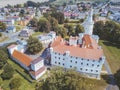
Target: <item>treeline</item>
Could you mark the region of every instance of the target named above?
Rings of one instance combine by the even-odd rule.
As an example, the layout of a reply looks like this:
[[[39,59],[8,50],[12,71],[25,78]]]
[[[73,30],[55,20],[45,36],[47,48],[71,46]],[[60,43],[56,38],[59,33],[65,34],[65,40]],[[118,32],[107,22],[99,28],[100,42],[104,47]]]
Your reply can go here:
[[[46,80],[42,82],[37,84],[35,88],[37,89],[35,90],[97,90],[94,88],[98,88],[98,86],[101,87],[99,86],[104,86],[105,84],[105,82],[101,80],[97,81],[99,80],[97,80],[86,78],[81,75],[79,74],[81,73],[76,72],[73,70],[65,70],[61,68],[59,68],[51,70],[50,74],[49,75],[46,79]]]
[[[107,21],[104,23],[103,21],[99,21],[94,24],[94,28],[93,33],[99,35],[100,39],[106,40],[117,44],[120,44],[120,24],[116,23],[112,21]]]

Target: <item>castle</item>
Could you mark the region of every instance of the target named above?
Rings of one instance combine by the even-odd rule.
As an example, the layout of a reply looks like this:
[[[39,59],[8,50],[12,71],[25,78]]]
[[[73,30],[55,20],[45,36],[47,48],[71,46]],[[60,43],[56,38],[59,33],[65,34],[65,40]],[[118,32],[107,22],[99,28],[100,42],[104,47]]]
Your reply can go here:
[[[100,48],[102,47],[98,45],[99,37],[97,35],[93,35],[93,27],[94,23],[93,18],[93,12],[92,8],[86,20],[83,24],[85,31],[84,33],[80,33],[78,37],[74,37],[70,36],[69,41],[62,40],[64,39],[60,37],[61,36],[55,38],[53,42],[51,43],[50,47],[51,61],[51,65],[60,66],[60,67],[69,68],[73,68],[77,71],[91,78],[95,78],[100,79],[100,75],[103,64],[105,60],[105,57],[103,53],[103,49]]]

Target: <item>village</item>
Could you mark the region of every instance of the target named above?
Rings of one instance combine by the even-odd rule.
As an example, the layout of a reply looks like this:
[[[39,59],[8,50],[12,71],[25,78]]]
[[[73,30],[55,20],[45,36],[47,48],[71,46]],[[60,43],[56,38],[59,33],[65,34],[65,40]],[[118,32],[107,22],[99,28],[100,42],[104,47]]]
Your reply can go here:
[[[100,44],[104,36],[102,36],[101,32],[95,31],[95,28],[99,30],[96,23],[101,24],[101,22],[106,23],[112,23],[111,20],[115,22],[116,28],[120,21],[120,15],[119,4],[116,8],[116,2],[112,2],[108,1],[104,2],[93,2],[95,3],[87,2],[79,2],[79,0],[76,0],[76,2],[69,1],[68,3],[63,3],[63,5],[45,5],[52,2],[52,1],[46,1],[42,2],[42,4],[29,1],[23,4],[24,5],[19,4],[12,6],[13,5],[8,5],[4,7],[0,8],[0,47],[4,47],[7,49],[7,53],[9,57],[9,61],[3,62],[6,64],[9,63],[13,63],[12,67],[16,70],[16,72],[26,79],[28,81],[32,83],[37,82],[35,90],[40,90],[41,86],[37,83],[39,82],[43,82],[50,78],[50,75],[52,75],[52,71],[56,70],[57,68],[62,69],[63,72],[68,72],[65,70],[71,70],[77,72],[84,78],[93,80],[97,80],[102,83],[101,88],[97,90],[103,90],[104,87],[107,90],[112,90],[107,88],[111,85],[105,86],[107,85],[102,76],[110,75],[111,82],[115,83],[114,76],[111,70],[107,60],[106,54],[104,50],[104,45]],[[110,39],[115,40],[114,43],[119,43],[119,33],[118,35],[113,34],[117,37],[113,38],[111,37],[107,38],[106,34],[106,40],[110,41]],[[4,69],[1,73],[2,80],[8,78],[6,74]],[[113,85],[114,90],[119,90],[117,85]],[[47,88],[42,87],[42,90],[48,90]],[[5,89],[5,86],[1,84],[0,86]],[[89,87],[89,89],[84,90],[90,90],[94,85]],[[1,65],[0,67],[4,68],[6,65]],[[72,89],[62,89],[64,90],[74,90]],[[118,38],[118,42],[115,38]],[[26,85],[26,90],[28,90]],[[12,77],[14,77],[14,73],[13,75]],[[35,89],[30,89],[33,90]],[[50,90],[54,89],[49,89]]]

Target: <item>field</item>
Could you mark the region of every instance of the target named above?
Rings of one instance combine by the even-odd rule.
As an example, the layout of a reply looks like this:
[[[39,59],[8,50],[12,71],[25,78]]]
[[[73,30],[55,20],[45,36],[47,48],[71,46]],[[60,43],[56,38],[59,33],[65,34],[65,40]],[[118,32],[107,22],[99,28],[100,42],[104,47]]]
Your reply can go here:
[[[119,68],[120,70],[120,45],[114,45],[111,43],[106,41],[102,41],[101,39],[100,44],[101,45],[103,49],[108,62],[110,66],[113,73],[115,73]]]
[[[55,0],[57,1],[53,2],[53,4],[58,5],[63,5],[64,3],[68,3],[70,1],[68,0]],[[87,2],[85,1],[90,2],[97,1],[100,2],[98,1],[102,2],[106,0],[76,0],[78,2]],[[75,2],[75,0],[71,0],[74,4]]]
[[[29,80],[27,80],[17,72],[15,71],[14,77],[12,78],[17,77],[21,78],[22,82],[22,84],[20,88],[18,89],[21,90],[34,90],[35,84],[36,83],[31,83],[27,81]],[[22,73],[25,74],[26,77],[32,80],[30,76],[28,75],[30,74],[25,73],[24,69],[22,68],[14,62],[12,60],[8,60],[8,63],[11,64],[14,68],[14,69],[18,70]],[[3,90],[10,90],[9,84],[11,80],[4,80],[2,83],[1,88],[2,86]]]

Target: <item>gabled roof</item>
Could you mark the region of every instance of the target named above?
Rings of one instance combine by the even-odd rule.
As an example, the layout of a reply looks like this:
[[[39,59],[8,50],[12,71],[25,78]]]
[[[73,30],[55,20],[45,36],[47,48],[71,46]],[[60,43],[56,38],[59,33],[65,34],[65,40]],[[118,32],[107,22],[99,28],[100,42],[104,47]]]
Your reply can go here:
[[[14,58],[26,66],[30,66],[32,59],[28,56],[16,50],[15,49],[12,55]]]
[[[66,43],[61,41],[61,39],[63,38],[60,37],[56,38],[56,39],[51,45],[51,46],[53,49],[53,51],[61,54],[65,54],[66,51],[70,51],[70,56],[78,57],[88,59],[95,60],[99,60],[103,55],[103,50],[101,49],[97,49],[95,45],[95,48],[90,48],[92,49],[87,48],[83,48],[79,46],[71,46],[67,44]],[[92,42],[91,40],[90,42]]]
[[[39,57],[37,58],[30,63],[35,64],[41,61],[42,60],[44,59],[41,57]]]

